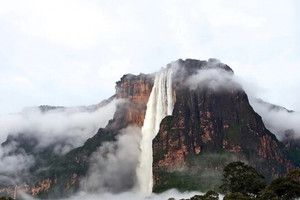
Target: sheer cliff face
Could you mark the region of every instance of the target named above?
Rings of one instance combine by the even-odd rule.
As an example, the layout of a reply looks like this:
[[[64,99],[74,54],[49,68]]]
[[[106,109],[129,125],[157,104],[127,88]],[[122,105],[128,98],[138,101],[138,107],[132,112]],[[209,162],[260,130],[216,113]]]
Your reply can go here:
[[[137,126],[142,127],[145,115],[147,103],[152,89],[154,76],[141,74],[137,76],[128,74],[130,75],[124,75],[121,80],[116,83],[116,97],[127,100],[127,102],[125,105],[125,119],[129,124]]]
[[[180,189],[199,189],[199,185],[203,184],[203,189],[207,189],[212,187],[217,187],[218,183],[212,182],[205,183],[195,179],[201,179],[201,176],[205,176],[205,169],[210,168],[214,170],[206,173],[215,173],[208,179],[214,179],[221,178],[220,173],[222,169],[226,164],[235,160],[242,160],[254,166],[268,177],[273,176],[279,176],[284,174],[294,166],[286,154],[283,145],[277,140],[275,136],[266,129],[260,116],[256,114],[250,105],[246,94],[239,86],[231,88],[226,87],[220,90],[216,90],[205,86],[192,89],[184,84],[184,80],[194,73],[194,69],[206,69],[207,63],[203,62],[189,61],[181,62],[181,69],[185,71],[180,73],[181,78],[184,73],[184,78],[176,79],[181,81],[175,83],[175,87],[176,101],[172,115],[165,118],[161,123],[159,133],[153,141],[153,153],[154,161],[153,165],[154,181],[154,191],[159,192],[172,187],[176,187]],[[214,65],[214,67],[225,69],[225,73],[232,73],[231,69],[223,65],[218,66]],[[222,161],[218,161],[214,160],[216,154],[223,155]]]
[[[198,70],[216,69],[221,71],[225,77],[232,76],[233,72],[228,66],[220,63],[213,59],[202,61],[188,59],[184,61],[180,60],[173,63],[174,71],[173,79],[174,109],[172,115],[165,117],[160,124],[160,129],[153,142],[153,168],[154,182],[153,191],[158,192],[173,188],[183,190],[216,189],[221,178],[222,169],[227,163],[238,160],[242,160],[254,166],[261,172],[268,176],[280,176],[295,166],[293,159],[289,157],[283,144],[277,140],[275,136],[266,129],[259,115],[255,113],[250,105],[246,93],[239,87],[224,87],[218,84],[219,90],[209,87],[203,81],[198,87],[192,87],[186,82],[193,76],[197,76]],[[53,198],[71,194],[80,187],[80,182],[87,174],[91,164],[90,157],[105,142],[115,141],[122,129],[130,125],[142,127],[144,122],[148,100],[154,83],[154,75],[132,75],[128,74],[123,76],[116,84],[116,98],[125,100],[118,107],[113,118],[105,128],[101,129],[81,147],[74,149],[62,157],[44,156],[33,169],[32,182],[27,182],[25,189],[29,194],[45,197],[54,194]],[[135,177],[131,177],[129,186],[125,189],[133,188]],[[47,167],[47,171],[38,172]],[[6,189],[13,190],[14,186]]]
[[[168,166],[168,160],[172,159],[175,163],[185,162],[180,156],[172,155],[172,152],[180,151],[183,156],[192,155],[198,155],[202,153],[226,151],[234,153],[237,152],[260,156],[262,158],[270,160],[274,160],[280,163],[284,162],[283,154],[280,151],[280,144],[277,140],[274,135],[269,132],[262,123],[261,117],[257,115],[249,104],[246,94],[242,91],[238,91],[234,90],[230,92],[215,92],[207,90],[188,91],[183,89],[176,90],[176,102],[173,115],[167,118],[162,122],[159,134],[152,144],[155,151],[168,151],[165,155],[159,159],[158,166]]]
[[[203,168],[209,168],[214,169],[213,173],[220,175],[222,168],[228,163],[237,160],[242,160],[254,166],[268,177],[281,175],[285,173],[290,169],[294,167],[292,163],[284,152],[284,146],[277,140],[275,136],[266,129],[260,116],[256,114],[250,105],[246,94],[240,86],[226,87],[219,86],[217,90],[202,84],[198,87],[192,88],[187,84],[187,80],[192,76],[196,76],[199,70],[206,70],[211,69],[222,70],[223,76],[233,76],[233,71],[226,65],[219,63],[216,60],[202,61],[188,59],[187,61],[179,60],[171,65],[175,68],[173,84],[175,105],[172,116],[167,116],[161,123],[159,133],[153,141],[153,155],[154,191],[160,191],[174,187],[181,188],[189,179],[196,186],[202,182],[193,182],[192,176],[197,177],[196,173],[203,175]],[[126,121],[130,124],[136,125],[142,127],[145,115],[146,107],[153,84],[153,77],[144,75],[135,76],[131,75],[126,75],[117,83],[116,92],[118,98],[124,98],[128,99],[125,114]],[[211,160],[208,156],[217,154],[222,155],[222,161]],[[208,183],[210,188],[215,183]],[[185,189],[198,189],[190,187]],[[220,176],[211,178],[222,178]],[[203,156],[207,156],[204,161]]]

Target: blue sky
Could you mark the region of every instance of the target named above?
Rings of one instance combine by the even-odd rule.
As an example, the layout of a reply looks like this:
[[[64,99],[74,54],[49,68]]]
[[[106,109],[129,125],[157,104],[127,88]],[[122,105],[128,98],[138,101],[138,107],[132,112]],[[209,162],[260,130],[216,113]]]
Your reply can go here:
[[[139,74],[157,71],[168,63],[179,58],[192,58],[204,60],[214,57],[231,66],[237,75],[245,81],[255,95],[273,103],[283,105],[290,109],[300,110],[300,80],[299,13],[300,5],[297,1],[269,0],[261,1],[257,0],[241,1],[237,0],[187,1],[131,1],[112,0],[108,1],[94,0],[53,0],[49,1],[31,0],[0,0],[0,114],[12,113],[21,111],[24,107],[42,105],[60,105],[69,106],[94,104],[114,94],[115,83],[125,73]]]

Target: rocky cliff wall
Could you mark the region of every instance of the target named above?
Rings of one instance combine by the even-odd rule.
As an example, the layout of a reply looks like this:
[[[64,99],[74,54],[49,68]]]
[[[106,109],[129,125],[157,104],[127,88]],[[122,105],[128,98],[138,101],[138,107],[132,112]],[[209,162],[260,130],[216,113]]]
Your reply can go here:
[[[116,97],[119,99],[123,99],[127,101],[125,108],[125,120],[132,125],[136,125],[137,126],[142,127],[145,115],[148,100],[152,89],[154,76],[142,74],[138,75],[133,75],[129,74],[123,76],[120,81],[116,82]]]
[[[232,69],[214,59],[203,61],[188,59],[175,61],[172,65],[175,73],[173,83],[175,103],[173,113],[162,120],[159,132],[153,143],[153,155],[154,191],[158,192],[175,187],[181,190],[188,190],[211,189],[219,185],[217,179],[220,180],[222,168],[229,162],[240,160],[247,162],[269,176],[280,176],[295,166],[287,154],[284,145],[276,139],[276,137],[265,128],[260,116],[255,113],[250,105],[246,94],[240,87],[230,88],[217,91],[208,87],[200,87],[192,89],[185,83],[190,77],[196,75],[199,70],[220,69],[228,75],[233,75]],[[115,141],[121,130],[130,125],[142,127],[144,121],[147,104],[153,86],[154,76],[145,74],[135,75],[128,74],[123,76],[116,84],[116,92],[115,97],[124,101],[118,107],[113,118],[104,129],[99,129],[95,136],[87,140],[83,146],[75,149],[61,157],[49,155],[39,164],[34,166],[31,183],[26,184],[27,191],[33,195],[56,198],[70,194],[79,188],[81,179],[86,175],[90,165],[90,156],[105,142]],[[130,181],[134,184],[134,177]]]
[[[176,101],[172,115],[167,117],[162,121],[159,132],[153,142],[153,153],[154,161],[153,165],[154,181],[154,191],[159,192],[174,187],[185,190],[196,190],[202,187],[203,191],[204,190],[213,188],[217,190],[219,182],[214,181],[221,178],[221,172],[223,167],[230,162],[237,160],[242,160],[255,167],[269,178],[276,176],[281,176],[294,167],[284,148],[283,144],[276,139],[275,135],[266,129],[260,116],[253,110],[243,89],[238,86],[231,88],[225,88],[221,90],[217,90],[204,86],[191,89],[183,83],[186,78],[182,78],[175,89]],[[207,63],[203,62],[200,66],[192,62],[183,62],[184,67],[180,70],[189,71],[197,66],[202,69],[207,69]],[[225,69],[228,73],[232,74],[232,70],[225,65],[213,66]],[[189,72],[179,73],[188,76]],[[210,179],[212,182],[205,182],[204,179]]]

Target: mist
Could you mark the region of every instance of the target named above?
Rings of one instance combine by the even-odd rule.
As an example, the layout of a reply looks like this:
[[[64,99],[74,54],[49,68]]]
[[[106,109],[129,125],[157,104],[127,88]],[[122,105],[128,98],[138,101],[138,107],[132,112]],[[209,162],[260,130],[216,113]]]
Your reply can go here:
[[[21,135],[26,138],[32,137],[38,140],[34,150],[44,149],[50,145],[63,143],[55,147],[55,153],[62,154],[66,153],[71,149],[82,145],[87,139],[95,134],[100,127],[106,126],[109,120],[112,119],[117,105],[120,101],[113,100],[108,104],[100,108],[90,109],[84,107],[64,108],[51,109],[46,111],[44,111],[38,107],[26,108],[21,112],[16,114],[2,115],[0,117],[0,141],[4,142],[8,136],[16,136]]]
[[[138,192],[136,172],[136,168],[138,164],[141,151],[140,149],[141,133],[141,128],[132,126],[122,129],[114,142],[106,142],[101,145],[96,152],[93,153],[90,159],[91,163],[87,176],[81,180],[79,192],[67,198],[63,198],[59,200],[79,200],[83,199],[96,200],[112,200],[110,199],[119,200],[167,200],[172,197],[176,199],[189,198],[197,194],[203,194],[200,192],[180,192],[175,189],[172,189],[162,193],[158,194],[153,193],[149,196],[145,196]],[[37,199],[21,191],[18,193],[24,200],[35,200]]]
[[[124,193],[115,194],[107,192],[101,193],[96,193],[84,192],[82,191],[68,198],[64,198],[59,200],[80,200],[84,199],[93,200],[100,200],[98,199],[105,200],[156,200],[167,200],[170,198],[174,198],[177,200],[184,198],[191,198],[192,196],[202,194],[201,192],[180,192],[176,189],[172,189],[165,192],[158,194],[153,193],[150,195],[152,196],[144,197],[137,193],[133,191],[123,192]],[[23,193],[21,193],[23,199],[26,200],[37,200],[37,199],[33,197]],[[220,195],[220,199],[222,199],[224,195]]]
[[[189,198],[200,192],[195,192],[181,193],[174,189],[160,194],[152,194],[146,198],[137,192],[137,185],[136,168],[139,163],[141,135],[141,129],[137,127],[131,127],[121,130],[115,142],[104,142],[90,158],[90,166],[87,175],[81,180],[79,192],[70,197],[62,200],[92,199],[147,199],[152,200],[168,199],[172,197],[176,199]],[[4,116],[0,116],[0,140],[4,142],[9,135],[17,136],[22,133],[37,138],[37,144],[35,148],[38,151],[53,144],[57,144],[54,149],[54,153],[63,154],[67,152],[71,149],[82,145],[86,139],[94,135],[100,127],[104,127],[113,116],[116,106],[123,102],[114,100],[105,106],[97,109],[71,108],[61,108],[50,110],[45,112],[38,108],[31,108],[23,110],[21,113]],[[186,80],[185,84],[189,89],[194,90],[200,87],[208,88],[218,92],[225,90],[246,90],[252,107],[262,118],[267,128],[276,135],[278,139],[283,140],[287,137],[286,130],[293,130],[293,134],[288,137],[298,138],[300,133],[300,127],[298,123],[300,119],[300,114],[297,112],[292,112],[282,108],[257,100],[256,88],[257,86],[249,84],[226,70],[212,67],[209,69],[199,70],[197,74],[191,76]],[[19,152],[15,156],[8,153],[16,150],[17,144],[13,142],[4,148],[1,146],[0,155],[0,173],[11,175],[25,172],[35,162],[33,157],[25,152]],[[207,171],[201,175],[211,180],[215,177],[220,177],[222,174],[214,171]],[[31,200],[35,198],[22,193],[25,199]],[[6,180],[8,177],[0,177],[1,180]]]
[[[106,142],[100,146],[98,150],[94,152],[90,159],[91,163],[87,176],[81,181],[81,185],[82,191],[94,192],[107,192],[118,193],[134,189],[136,181],[135,170],[137,166],[140,153],[140,148],[139,146],[141,138],[141,132],[140,128],[130,126],[125,129],[121,130],[121,133],[117,137],[117,141],[113,142]]]
[[[300,112],[287,110],[287,109],[279,106],[275,106],[272,104],[267,103],[255,98],[256,99],[250,99],[251,104],[256,112],[261,116],[265,125],[270,131],[276,135],[279,140],[284,140],[289,139],[287,140],[293,139],[291,140],[299,139],[300,137]]]
[[[126,192],[118,194],[107,193],[101,194],[90,194],[82,192],[75,196],[65,199],[61,199],[64,200],[78,200],[82,199],[97,200],[101,199],[102,200],[153,200],[167,200],[170,198],[174,198],[177,200],[184,198],[191,198],[192,196],[201,194],[203,193],[197,192],[180,192],[176,189],[172,189],[165,192],[158,194],[152,193],[151,196],[145,197],[143,197],[136,193],[131,191],[132,192]],[[223,195],[220,195],[220,196],[222,200]]]
[[[290,140],[300,139],[300,112],[295,111],[291,111],[283,107],[275,105],[265,102],[259,98],[260,93],[265,90],[254,83],[251,83],[223,69],[217,68],[212,65],[209,69],[199,70],[197,74],[193,75],[187,79],[185,83],[191,90],[195,90],[197,88],[207,88],[211,89],[216,92],[235,89],[236,90],[245,90],[248,96],[250,105],[253,107],[254,111],[258,113],[262,118],[265,125],[272,133],[276,135],[278,139],[282,141],[287,139]]]
[[[23,111],[17,114],[3,115],[0,116],[0,136],[2,145],[0,147],[0,179],[2,185],[11,184],[15,185],[23,182],[26,177],[31,166],[35,165],[35,155],[39,155],[39,153],[46,149],[50,150],[53,154],[61,155],[76,147],[81,146],[87,139],[95,134],[100,127],[104,127],[113,116],[117,105],[121,103],[121,101],[114,100],[106,105],[97,107],[98,106],[91,107],[57,108],[48,110],[44,110],[37,107],[24,109]]]
[[[207,88],[211,89],[216,92],[225,90],[238,89],[242,89],[242,87],[236,78],[231,71],[226,70],[217,66],[217,65],[221,64],[219,62],[216,62],[212,63],[208,63],[208,68],[198,70],[197,74],[192,75],[187,79],[185,83],[190,89],[190,90],[194,90],[197,88]]]

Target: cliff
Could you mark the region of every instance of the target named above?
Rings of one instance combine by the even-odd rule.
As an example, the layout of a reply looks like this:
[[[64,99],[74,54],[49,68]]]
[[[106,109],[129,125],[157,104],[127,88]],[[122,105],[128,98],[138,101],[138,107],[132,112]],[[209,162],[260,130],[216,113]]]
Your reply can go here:
[[[227,88],[225,87],[221,90],[201,85],[193,90],[181,83],[175,83],[175,87],[176,101],[172,115],[165,118],[161,123],[159,133],[153,141],[153,153],[154,161],[153,165],[154,181],[154,191],[160,192],[174,187],[183,190],[205,190],[213,188],[217,190],[221,174],[222,168],[230,162],[237,160],[242,160],[255,167],[269,178],[283,175],[295,166],[293,162],[286,152],[284,145],[276,139],[275,135],[266,129],[260,116],[254,111],[250,105],[246,94],[240,86]],[[202,69],[207,68],[207,63],[202,63],[195,61],[186,61],[181,63],[183,70],[188,71],[195,68]],[[219,66],[213,65],[214,67],[226,69],[221,73],[233,73],[231,69],[224,65]],[[181,73],[185,75],[184,81],[190,73]]]
[[[148,99],[152,89],[154,76],[141,74],[136,76],[129,74],[124,76],[116,84],[116,94],[107,100],[103,101],[97,105],[98,108],[106,105],[115,98],[121,99],[113,118],[109,122],[105,128],[100,128],[94,136],[86,141],[83,146],[74,149],[65,155],[61,156],[52,153],[54,146],[47,147],[47,149],[42,150],[37,153],[33,151],[36,143],[36,139],[31,137],[26,136],[26,134],[21,133],[16,136],[9,136],[7,140],[1,145],[4,147],[14,143],[18,144],[17,149],[11,154],[16,154],[20,152],[33,156],[37,162],[26,173],[22,179],[18,180],[18,186],[20,190],[24,190],[31,195],[41,198],[57,198],[70,195],[80,188],[80,181],[87,175],[91,162],[91,157],[96,150],[105,142],[115,142],[121,130],[131,125],[141,127],[143,124]],[[2,185],[3,195],[11,194],[14,189],[15,185]],[[124,189],[132,188],[136,177],[129,177],[127,181],[127,185]],[[45,112],[51,109],[55,109],[58,107],[44,106],[39,107]],[[90,106],[86,108],[94,108],[95,106]],[[21,173],[19,176],[22,177]]]
[[[292,168],[299,167],[298,163],[288,150],[264,125],[260,116],[253,110],[243,89],[238,84],[230,82],[234,72],[230,67],[213,59],[206,61],[188,59],[175,61],[167,67],[174,67],[173,90],[175,103],[173,113],[162,120],[159,131],[153,142],[153,160],[154,192],[160,192],[170,188],[177,188],[181,190],[203,190],[217,188],[221,177],[222,168],[231,161],[242,160],[255,167],[269,178],[283,175]],[[94,152],[106,142],[115,142],[122,130],[130,125],[139,127],[143,126],[148,101],[154,82],[154,74],[147,75],[143,74],[137,75],[126,74],[116,84],[116,94],[112,96],[123,101],[118,106],[113,118],[105,128],[100,128],[94,136],[86,141],[84,145],[71,151],[63,156],[52,155],[49,151],[42,156],[38,156],[36,164],[30,169],[30,175],[25,180],[25,186],[23,182],[19,183],[29,194],[43,198],[55,198],[70,195],[79,189],[81,180],[86,176],[91,164],[91,158]],[[213,81],[207,84],[208,79],[198,80],[199,71],[208,71],[217,70],[219,74],[210,74]],[[126,191],[134,187],[136,177],[132,175],[126,180],[127,184],[122,190]],[[217,82],[220,75],[226,77],[224,82]]]
[[[153,76],[149,75],[141,74],[137,76],[130,74],[123,76],[120,81],[116,82],[116,97],[119,99],[125,99],[126,101],[125,110],[126,114],[125,115],[125,119],[129,124],[134,125],[141,127],[143,124],[144,119],[148,100],[152,89],[153,83]]]

